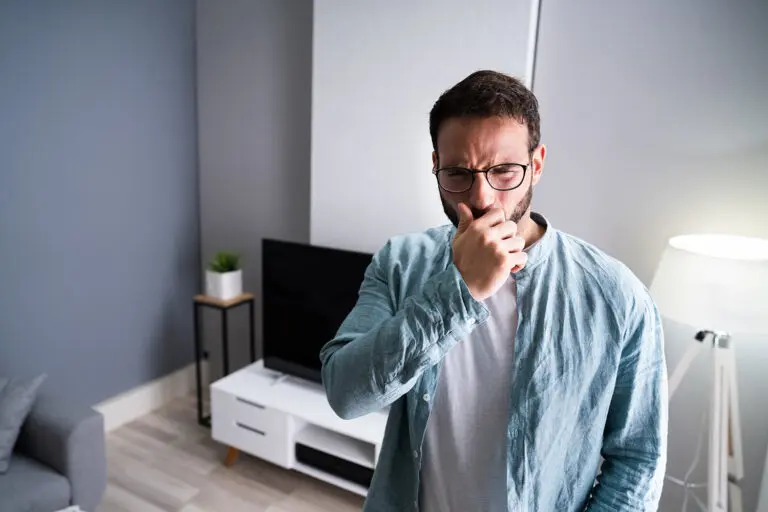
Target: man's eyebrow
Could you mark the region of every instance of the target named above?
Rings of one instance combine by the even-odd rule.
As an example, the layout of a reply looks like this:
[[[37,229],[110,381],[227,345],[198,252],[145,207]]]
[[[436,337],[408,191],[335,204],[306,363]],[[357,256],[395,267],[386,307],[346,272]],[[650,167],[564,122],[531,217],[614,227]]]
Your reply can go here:
[[[522,160],[510,159],[500,159],[496,160],[489,165],[481,167],[472,167],[467,165],[466,161],[460,161],[458,164],[456,160],[445,160],[445,162],[438,162],[439,164],[438,168],[442,168],[457,167],[471,169],[478,169],[483,170],[492,167],[505,164],[519,164],[524,165],[528,163],[527,158]]]

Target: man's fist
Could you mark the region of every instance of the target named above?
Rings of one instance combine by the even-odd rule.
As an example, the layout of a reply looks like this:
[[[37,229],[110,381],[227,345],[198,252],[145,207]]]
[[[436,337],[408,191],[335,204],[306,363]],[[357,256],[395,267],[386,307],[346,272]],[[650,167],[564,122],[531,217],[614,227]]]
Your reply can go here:
[[[525,244],[524,239],[517,236],[517,224],[506,219],[505,210],[498,208],[492,209],[477,219],[473,219],[471,211],[467,205],[461,202],[458,206],[459,220],[456,234],[453,240],[453,253],[454,263],[460,272],[472,295],[476,300],[481,301],[495,294],[508,278],[511,272],[517,272],[525,266],[528,255],[523,251]]]

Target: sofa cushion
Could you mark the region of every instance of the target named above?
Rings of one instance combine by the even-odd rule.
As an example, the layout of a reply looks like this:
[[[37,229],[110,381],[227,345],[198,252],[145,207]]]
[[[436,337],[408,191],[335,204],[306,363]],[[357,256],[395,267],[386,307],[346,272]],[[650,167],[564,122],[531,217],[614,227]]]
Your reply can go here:
[[[49,467],[23,455],[14,454],[8,471],[0,477],[0,512],[15,512],[19,511],[32,512],[49,512],[63,509],[70,505],[71,493],[69,481],[63,476]]]
[[[38,389],[45,379],[45,375],[41,375],[32,379],[16,379],[0,378],[0,475],[8,471],[8,465],[20,430],[35,401]]]

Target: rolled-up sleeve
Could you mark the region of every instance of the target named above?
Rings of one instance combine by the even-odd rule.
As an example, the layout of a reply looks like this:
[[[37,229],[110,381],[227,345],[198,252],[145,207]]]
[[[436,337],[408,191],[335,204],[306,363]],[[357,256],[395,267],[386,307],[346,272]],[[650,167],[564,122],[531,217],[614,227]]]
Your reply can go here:
[[[664,351],[664,337],[660,315],[650,296],[643,296],[635,304],[629,317],[614,393],[607,416],[602,449],[603,463],[586,511],[595,512],[654,511],[658,509],[666,469],[667,455],[668,405],[667,373]]]
[[[340,327],[335,337],[323,347],[320,354],[323,382],[330,405],[340,417],[348,419],[364,415],[387,406],[411,389],[415,381],[427,367],[436,364],[453,345],[490,316],[487,308],[472,297],[458,269],[453,265],[429,278],[419,293],[407,298],[400,307],[394,307],[390,298],[390,287],[388,279],[389,244],[375,255],[365,274],[357,303]]]

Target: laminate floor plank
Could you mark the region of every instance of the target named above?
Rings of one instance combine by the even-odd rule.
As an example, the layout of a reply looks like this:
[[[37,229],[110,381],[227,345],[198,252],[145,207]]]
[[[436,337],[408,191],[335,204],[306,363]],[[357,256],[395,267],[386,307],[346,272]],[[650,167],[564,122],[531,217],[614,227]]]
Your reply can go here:
[[[183,397],[107,435],[108,484],[104,499],[96,512],[353,512],[362,510],[363,498],[297,472],[286,470],[242,452],[232,468],[222,465],[228,448],[211,439],[209,429],[199,426],[196,421],[195,397]]]

